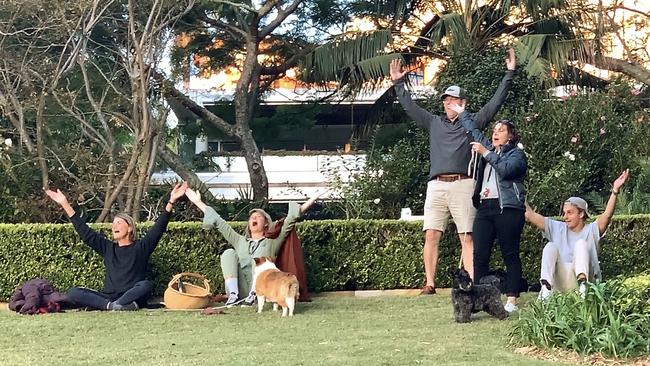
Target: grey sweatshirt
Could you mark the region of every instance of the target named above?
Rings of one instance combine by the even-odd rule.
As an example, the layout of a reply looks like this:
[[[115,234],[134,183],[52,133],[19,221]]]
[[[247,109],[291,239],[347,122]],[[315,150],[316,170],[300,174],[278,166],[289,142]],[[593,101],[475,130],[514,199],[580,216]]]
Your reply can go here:
[[[453,122],[448,119],[446,114],[434,115],[415,103],[406,89],[403,80],[401,79],[394,82],[395,91],[402,106],[408,115],[420,126],[426,129],[429,133],[430,166],[429,179],[441,174],[467,174],[471,156],[470,142],[472,141],[471,137],[457,120]],[[479,111],[471,116],[476,123],[479,129],[483,129],[488,122],[494,117],[505,100],[513,79],[514,71],[507,70],[494,95]]]

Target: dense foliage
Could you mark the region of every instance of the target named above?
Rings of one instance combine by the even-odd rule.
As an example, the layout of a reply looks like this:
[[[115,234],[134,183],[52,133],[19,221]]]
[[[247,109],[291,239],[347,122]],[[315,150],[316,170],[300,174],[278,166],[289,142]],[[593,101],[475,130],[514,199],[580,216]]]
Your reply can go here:
[[[421,257],[423,241],[420,222],[411,222],[388,220],[324,220],[303,222],[296,226],[304,248],[309,288],[314,291],[417,288],[423,285],[424,270]],[[37,224],[0,224],[0,262],[4,263],[0,276],[0,298],[7,298],[19,284],[32,278],[45,277],[63,290],[73,286],[101,287],[103,272],[101,258],[81,242],[71,225]],[[156,293],[161,295],[173,274],[185,271],[198,272],[208,276],[215,291],[223,291],[219,255],[228,247],[219,233],[200,229],[199,223],[178,223],[172,222],[152,256],[150,270]],[[603,242],[600,257],[604,278],[623,274],[627,275],[640,273],[650,268],[650,259],[647,255],[650,250],[650,216],[616,216]],[[524,231],[521,253],[524,275],[531,283],[538,278],[542,250],[544,243],[538,230],[528,225]],[[458,264],[460,248],[457,235],[445,235],[441,243],[437,285],[443,287],[450,286],[449,272]],[[493,258],[492,268],[503,267],[498,253]],[[106,225],[94,226],[110,236],[110,227]],[[233,223],[235,230],[242,232],[244,223]],[[148,224],[139,225],[139,232],[144,232]]]
[[[650,315],[647,310],[650,299],[648,291],[650,284],[648,274],[623,280],[618,279],[596,284],[588,284],[584,300],[575,292],[554,295],[547,301],[538,301],[522,311],[520,319],[511,332],[511,343],[522,345],[533,345],[545,348],[567,348],[583,354],[596,353],[612,357],[631,357],[639,355],[647,355],[650,351]]]

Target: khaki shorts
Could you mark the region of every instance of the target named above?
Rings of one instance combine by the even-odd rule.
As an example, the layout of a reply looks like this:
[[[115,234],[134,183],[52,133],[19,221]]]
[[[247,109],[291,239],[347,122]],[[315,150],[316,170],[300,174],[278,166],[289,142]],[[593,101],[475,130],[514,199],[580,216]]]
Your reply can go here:
[[[456,225],[458,233],[471,233],[476,212],[476,210],[473,206],[472,199],[475,181],[472,179],[462,179],[452,182],[448,182],[433,180],[428,182],[425,202],[424,207],[424,218],[423,231],[431,229],[444,232],[447,226],[450,213]]]

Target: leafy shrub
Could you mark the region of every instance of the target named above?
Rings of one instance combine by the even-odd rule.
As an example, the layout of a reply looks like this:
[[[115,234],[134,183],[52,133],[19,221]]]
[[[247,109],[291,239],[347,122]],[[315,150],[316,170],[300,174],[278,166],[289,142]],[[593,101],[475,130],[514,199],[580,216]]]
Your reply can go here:
[[[392,220],[323,220],[298,223],[297,228],[304,249],[309,289],[315,291],[417,288],[424,284],[424,270],[422,260],[423,235],[421,222],[408,222]],[[101,287],[103,272],[101,258],[81,242],[71,225],[37,224],[0,224],[0,262],[3,266],[0,272],[0,298],[7,299],[18,285],[30,279],[41,277],[47,278],[60,289],[65,290],[73,286]],[[224,291],[219,256],[228,246],[216,231],[203,231],[198,222],[180,223],[172,222],[151,259],[149,277],[155,282],[155,294],[162,294],[172,276],[183,271],[199,272],[207,276],[215,291]],[[623,274],[627,275],[640,273],[650,268],[650,243],[647,239],[650,228],[650,216],[616,216],[602,244],[600,257],[604,278]],[[524,276],[531,282],[538,278],[544,241],[537,229],[527,225],[522,238],[521,254]],[[460,245],[452,224],[441,242],[438,267],[437,286],[444,287],[450,285],[449,271],[458,265]],[[503,267],[499,252],[495,247],[492,268]],[[109,237],[110,226],[103,224],[93,226]],[[243,231],[244,223],[236,221],[232,226],[239,232]],[[137,229],[142,233],[151,224],[140,224]]]
[[[639,306],[631,306],[629,301],[634,298],[637,302],[640,291],[625,285],[625,281],[616,279],[596,284],[587,284],[587,292],[584,300],[575,292],[555,294],[547,301],[537,301],[521,312],[519,320],[510,333],[512,343],[520,345],[533,345],[545,348],[567,348],[583,354],[598,353],[612,357],[631,357],[650,352],[650,314],[639,310]]]
[[[647,122],[648,116],[639,105],[639,100],[630,93],[630,87],[623,85],[612,85],[608,90],[573,96],[561,102],[555,100],[538,98],[527,110],[520,113],[516,119],[528,159],[529,169],[526,183],[528,190],[528,200],[539,209],[548,214],[557,214],[560,203],[569,196],[585,195],[589,192],[604,192],[607,197],[612,183],[624,168],[631,168],[630,181],[624,188],[625,191],[634,190],[640,169],[638,163],[642,157],[648,157],[649,151],[647,147],[634,143],[634,141],[644,141],[650,137],[650,126]]]
[[[637,312],[638,313],[643,313],[650,314],[650,272],[645,272],[647,273],[625,279],[624,279],[622,283],[626,288],[630,289],[629,296],[621,299],[620,304],[624,311],[631,313]]]

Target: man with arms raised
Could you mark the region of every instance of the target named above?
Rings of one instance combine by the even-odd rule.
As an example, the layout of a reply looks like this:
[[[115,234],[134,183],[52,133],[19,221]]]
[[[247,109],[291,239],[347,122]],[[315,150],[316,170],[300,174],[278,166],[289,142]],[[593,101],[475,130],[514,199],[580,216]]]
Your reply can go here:
[[[403,71],[399,60],[393,60],[390,65],[390,76],[400,103],[410,117],[421,127],[425,128],[429,133],[430,159],[430,169],[424,208],[424,221],[425,241],[423,255],[426,279],[422,294],[435,294],[435,278],[438,255],[438,246],[450,214],[456,225],[462,248],[462,261],[465,268],[473,278],[473,242],[471,234],[476,211],[471,200],[474,189],[474,183],[470,161],[472,156],[470,144],[472,140],[458,121],[458,114],[450,108],[451,104],[465,105],[467,97],[465,91],[456,85],[448,87],[441,97],[445,114],[435,115],[415,104],[404,85],[404,77],[408,71]],[[490,101],[471,117],[482,130],[488,122],[493,118],[505,100],[512,81],[516,64],[514,50],[510,49],[506,64],[506,73]]]

